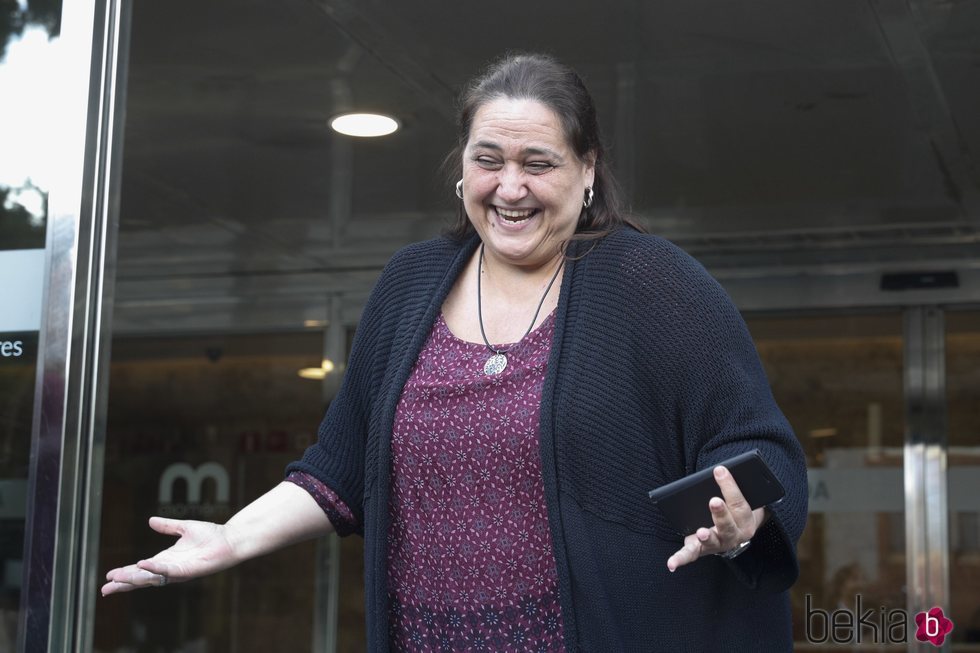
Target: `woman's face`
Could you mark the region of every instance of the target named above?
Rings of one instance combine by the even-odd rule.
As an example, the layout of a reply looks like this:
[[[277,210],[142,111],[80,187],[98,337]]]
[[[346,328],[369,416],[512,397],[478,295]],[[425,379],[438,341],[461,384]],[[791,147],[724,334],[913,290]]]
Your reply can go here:
[[[579,159],[566,139],[557,116],[542,103],[532,100],[501,98],[484,104],[474,116],[467,144],[463,154],[463,200],[467,215],[484,243],[486,256],[508,264],[529,268],[548,264],[559,252],[562,244],[573,235],[583,206],[585,188],[593,184],[594,166]]]

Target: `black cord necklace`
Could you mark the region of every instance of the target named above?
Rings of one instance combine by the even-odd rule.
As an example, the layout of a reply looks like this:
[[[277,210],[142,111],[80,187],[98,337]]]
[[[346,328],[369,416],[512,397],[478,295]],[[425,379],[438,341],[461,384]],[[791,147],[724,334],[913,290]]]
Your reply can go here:
[[[493,353],[484,364],[484,373],[488,375],[498,375],[506,368],[508,362],[506,354],[510,349],[499,349],[492,346],[488,340],[485,332],[482,317],[481,281],[484,255],[484,246],[481,242],[479,258],[479,266],[477,278],[478,304],[478,318],[482,337],[487,347]],[[531,322],[528,328],[518,342],[526,337],[532,330],[544,302],[564,264],[564,256],[550,281],[538,305]]]

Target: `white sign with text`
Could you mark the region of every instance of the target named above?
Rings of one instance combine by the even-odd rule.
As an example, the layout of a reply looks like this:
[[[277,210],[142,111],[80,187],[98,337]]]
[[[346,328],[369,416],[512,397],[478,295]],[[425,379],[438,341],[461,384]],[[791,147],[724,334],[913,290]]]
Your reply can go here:
[[[851,467],[847,468],[808,468],[809,507],[810,513],[837,512],[905,512],[904,471],[902,467]],[[948,504],[952,512],[980,512],[980,466],[954,466],[949,468]]]
[[[38,331],[40,327],[45,263],[45,249],[40,249],[0,251],[0,329],[0,333]]]

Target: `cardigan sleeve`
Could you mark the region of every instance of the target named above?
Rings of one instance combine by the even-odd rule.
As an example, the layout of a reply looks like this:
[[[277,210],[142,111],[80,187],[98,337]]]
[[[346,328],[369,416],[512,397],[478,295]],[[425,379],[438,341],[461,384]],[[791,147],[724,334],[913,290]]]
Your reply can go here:
[[[673,378],[680,381],[678,391],[686,466],[691,471],[708,468],[730,457],[757,447],[786,490],[784,499],[770,506],[771,518],[756,534],[751,547],[742,555],[728,563],[738,578],[750,586],[769,591],[783,591],[793,584],[799,574],[795,545],[805,525],[807,513],[807,490],[805,457],[789,423],[776,404],[760,360],[746,325],[730,297],[700,265],[690,259],[680,287],[689,289],[678,331],[685,339],[679,343]]]
[[[357,526],[356,532],[363,533],[366,446],[371,410],[377,390],[377,379],[383,366],[384,354],[379,348],[386,299],[397,258],[397,254],[383,271],[366,304],[356,331],[350,357],[337,395],[331,402],[318,429],[317,441],[306,450],[300,459],[289,464],[286,469],[287,475],[294,472],[306,473],[331,489],[352,512]]]

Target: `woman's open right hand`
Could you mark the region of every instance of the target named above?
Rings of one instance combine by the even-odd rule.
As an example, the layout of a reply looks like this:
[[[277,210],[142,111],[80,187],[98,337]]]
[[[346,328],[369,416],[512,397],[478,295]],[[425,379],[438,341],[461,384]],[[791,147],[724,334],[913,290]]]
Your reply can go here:
[[[333,527],[325,513],[309,493],[294,483],[284,481],[240,510],[225,525],[191,520],[179,520],[156,517],[150,518],[149,525],[155,531],[180,538],[173,546],[146,560],[111,570],[106,576],[108,582],[101,589],[103,596],[148,587],[157,587],[173,582],[182,582],[224,570],[241,562],[279,549],[288,545],[333,532]]]
[[[106,576],[108,582],[101,588],[102,596],[148,587],[158,587],[169,583],[186,581],[220,571],[236,564],[234,551],[226,536],[226,526],[208,522],[150,517],[149,526],[157,532],[178,537],[177,543],[149,559],[109,571]]]

